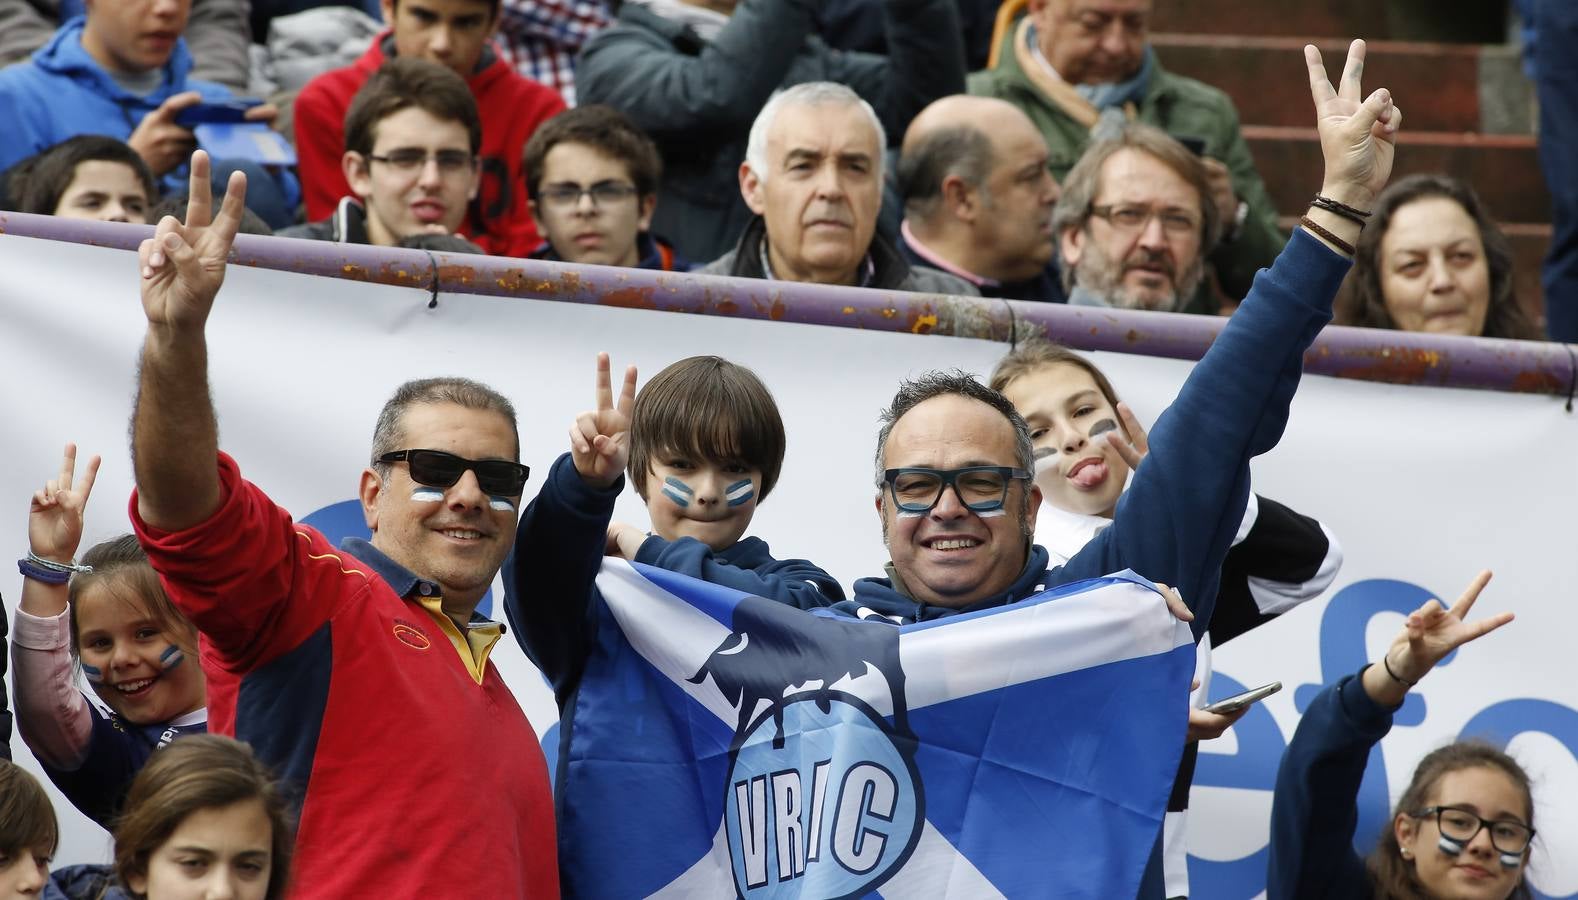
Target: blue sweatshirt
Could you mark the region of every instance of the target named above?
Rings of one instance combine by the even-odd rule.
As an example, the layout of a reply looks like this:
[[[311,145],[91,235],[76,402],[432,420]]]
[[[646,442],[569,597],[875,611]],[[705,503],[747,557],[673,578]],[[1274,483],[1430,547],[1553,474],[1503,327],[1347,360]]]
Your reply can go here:
[[[1258,272],[1251,290],[1150,432],[1151,454],[1117,504],[1113,520],[1063,566],[1049,569],[1047,551],[1032,544],[1025,566],[1008,590],[961,609],[928,606],[897,590],[890,578],[864,578],[855,583],[854,599],[836,605],[833,610],[855,616],[877,613],[903,623],[928,620],[1016,602],[1055,586],[1129,569],[1147,578],[1176,588],[1195,615],[1192,628],[1196,642],[1208,630],[1215,607],[1223,562],[1237,534],[1249,495],[1250,459],[1273,448],[1282,435],[1302,370],[1303,354],[1332,316],[1332,301],[1351,263],[1302,231],[1297,231],[1271,268]],[[1144,900],[1165,897],[1160,835],[1138,896]]]
[[[624,479],[602,492],[585,485],[567,452],[556,460],[541,491],[529,505],[520,523],[514,552],[504,565],[505,612],[522,648],[553,685],[562,715],[561,733],[568,734],[576,689],[596,642],[596,624],[602,601],[593,583],[603,562],[607,528]],[[843,600],[843,591],[833,577],[808,560],[775,560],[766,542],[749,537],[720,552],[690,537],[670,542],[658,536],[647,537],[634,560],[808,610]]]
[[[1375,890],[1363,859],[1352,848],[1358,816],[1356,800],[1372,748],[1391,730],[1394,711],[1376,704],[1365,691],[1359,676],[1349,675],[1320,692],[1305,711],[1280,763],[1273,800],[1267,882],[1267,900],[1346,900],[1372,897]]]
[[[1249,460],[1275,446],[1282,434],[1302,371],[1303,354],[1330,319],[1333,299],[1350,262],[1298,230],[1271,268],[1258,273],[1252,290],[1186,380],[1177,398],[1161,415],[1150,433],[1151,454],[1117,505],[1113,520],[1062,567],[1049,569],[1046,550],[1032,546],[1025,567],[1008,591],[961,609],[927,606],[896,590],[889,577],[857,580],[854,599],[834,606],[834,610],[857,616],[862,607],[903,622],[922,621],[1015,602],[1058,585],[1130,569],[1145,577],[1177,588],[1196,616],[1192,625],[1197,641],[1211,622],[1223,561],[1237,533],[1249,493]]]
[[[504,565],[505,613],[523,650],[551,682],[560,711],[558,767],[555,777],[555,812],[558,825],[561,885],[566,897],[593,892],[599,876],[577,857],[578,842],[606,831],[606,824],[582,816],[574,796],[597,795],[600,786],[586,782],[584,768],[571,768],[572,745],[601,746],[620,739],[594,730],[580,735],[574,726],[583,701],[580,689],[583,680],[630,687],[639,682],[617,667],[618,629],[594,582],[604,559],[607,528],[624,478],[605,490],[595,490],[584,483],[567,453],[553,463],[546,481],[521,518],[514,552]],[[802,608],[825,606],[844,597],[832,576],[805,560],[774,560],[765,542],[749,537],[718,553],[690,537],[671,542],[651,536],[641,546],[635,560]],[[652,746],[681,746],[678,742],[653,741]]]
[[[0,70],[0,167],[1,171],[74,135],[100,134],[126,141],[141,120],[171,96],[187,91],[198,91],[206,102],[231,98],[231,90],[219,84],[187,78],[193,63],[184,40],[179,40],[164,67],[161,84],[146,96],[134,94],[121,87],[81,45],[84,17],[77,17],[64,24],[29,61]]]

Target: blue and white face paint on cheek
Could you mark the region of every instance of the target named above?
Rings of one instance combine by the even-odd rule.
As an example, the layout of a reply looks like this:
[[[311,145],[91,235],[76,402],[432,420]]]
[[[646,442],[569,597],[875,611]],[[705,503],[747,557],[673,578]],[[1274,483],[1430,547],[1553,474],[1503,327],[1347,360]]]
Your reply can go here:
[[[101,669],[83,662],[80,665],[86,679],[91,683],[96,684],[100,684],[104,683],[104,677]]]
[[[423,485],[413,485],[411,497],[412,501],[418,503],[427,503],[442,502],[444,498],[444,491],[439,488]]]
[[[185,660],[184,652],[178,647],[172,644],[167,647],[160,657],[160,664],[162,669],[166,671],[170,670],[181,664]]]
[[[745,504],[754,498],[755,494],[754,484],[751,479],[744,479],[727,486],[725,493],[725,498],[728,506],[735,507]]]
[[[490,495],[489,500],[489,505],[491,509],[501,512],[514,512],[516,509],[515,503],[511,498],[499,495]]]
[[[680,507],[685,508],[690,505],[690,499],[694,494],[694,490],[687,484],[675,476],[666,476],[665,485],[662,489],[662,493]]]

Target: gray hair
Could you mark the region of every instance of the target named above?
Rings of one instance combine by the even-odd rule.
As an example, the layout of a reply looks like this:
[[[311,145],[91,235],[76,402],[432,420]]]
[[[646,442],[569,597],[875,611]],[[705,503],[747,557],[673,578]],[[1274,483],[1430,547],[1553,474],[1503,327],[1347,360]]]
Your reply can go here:
[[[402,384],[384,405],[377,419],[373,436],[371,455],[373,466],[384,472],[388,465],[377,462],[382,455],[402,448],[398,446],[404,440],[403,419],[410,408],[418,405],[447,403],[478,411],[489,411],[499,414],[509,423],[515,442],[515,457],[518,462],[520,445],[516,411],[508,399],[490,387],[469,379],[451,376],[414,380]]]
[[[898,163],[897,178],[899,193],[904,199],[906,215],[925,221],[936,215],[943,199],[942,186],[947,177],[956,176],[982,193],[984,203],[990,204],[986,183],[995,159],[991,139],[980,129],[969,122],[938,128],[915,140],[911,148],[902,155]]]
[[[1160,128],[1135,122],[1128,122],[1117,128],[1102,128],[1102,137],[1090,145],[1062,182],[1062,193],[1053,211],[1052,226],[1060,248],[1062,235],[1070,228],[1087,227],[1095,199],[1100,189],[1101,171],[1108,159],[1123,150],[1130,149],[1147,154],[1170,168],[1194,188],[1200,197],[1201,228],[1199,257],[1203,259],[1211,253],[1221,233],[1220,213],[1213,201],[1205,168],[1199,157]],[[1060,265],[1065,290],[1073,289],[1073,266]]]
[[[879,178],[882,170],[884,151],[887,145],[886,132],[877,114],[871,105],[850,88],[840,83],[822,81],[803,83],[775,92],[759,112],[750,129],[745,161],[759,180],[765,181],[768,173],[766,145],[768,133],[779,112],[791,105],[819,106],[826,105],[857,106],[864,111],[877,135],[878,153],[873,163]]]

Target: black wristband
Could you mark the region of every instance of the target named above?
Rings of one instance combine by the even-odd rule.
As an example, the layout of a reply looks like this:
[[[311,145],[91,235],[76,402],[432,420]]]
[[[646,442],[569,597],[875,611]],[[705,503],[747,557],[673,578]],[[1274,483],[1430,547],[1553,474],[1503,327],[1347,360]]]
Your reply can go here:
[[[1374,212],[1366,212],[1327,197],[1317,194],[1311,204],[1314,207],[1325,210],[1360,225],[1362,229],[1368,218],[1372,216]]]
[[[1383,666],[1388,675],[1397,682],[1411,688],[1417,685],[1418,681],[1410,681],[1402,678],[1395,673],[1390,665],[1388,654],[1383,654]]]

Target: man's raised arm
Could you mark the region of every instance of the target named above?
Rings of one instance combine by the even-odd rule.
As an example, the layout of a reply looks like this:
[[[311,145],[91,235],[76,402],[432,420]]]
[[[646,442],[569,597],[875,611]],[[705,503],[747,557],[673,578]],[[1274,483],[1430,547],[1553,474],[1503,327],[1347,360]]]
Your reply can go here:
[[[179,531],[203,522],[217,510],[222,500],[217,469],[217,427],[207,382],[206,321],[224,277],[226,264],[245,200],[245,175],[232,173],[219,216],[212,217],[209,158],[202,150],[192,156],[189,202],[185,224],[168,215],[157,225],[155,235],[140,244],[141,298],[149,324],[140,361],[138,391],[132,419],[132,452],[138,491],[138,513],[146,524],[163,531]]]

